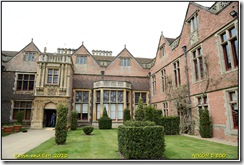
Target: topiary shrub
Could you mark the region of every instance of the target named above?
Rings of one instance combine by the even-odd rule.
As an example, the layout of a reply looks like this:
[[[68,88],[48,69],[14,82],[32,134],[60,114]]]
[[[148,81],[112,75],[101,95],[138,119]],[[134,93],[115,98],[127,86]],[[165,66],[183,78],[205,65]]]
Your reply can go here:
[[[199,131],[202,138],[212,138],[213,136],[213,127],[210,119],[209,112],[207,109],[199,109],[200,123],[199,129],[200,129]]]
[[[76,130],[78,126],[77,116],[77,112],[76,111],[72,111],[71,118],[71,130]]]
[[[83,128],[83,132],[87,135],[89,135],[93,132],[94,128],[93,126],[84,126]]]
[[[175,135],[179,134],[180,129],[179,124],[180,126],[179,118],[176,116],[169,116],[165,117],[161,117],[159,120],[158,126],[159,125],[160,125],[164,127],[165,136],[166,135]]]
[[[127,108],[124,109],[123,122],[127,121],[131,119],[130,114],[130,110]]]
[[[67,121],[68,107],[66,106],[67,105],[59,104],[57,108],[57,120],[55,128],[55,138],[56,144],[60,145],[65,144],[67,136],[67,131],[66,129]]]
[[[143,101],[141,97],[140,97],[138,102],[138,106],[135,112],[135,120],[140,121],[144,120],[144,116],[143,105]]]
[[[23,111],[19,111],[17,114],[17,123],[21,124],[22,126],[23,122],[23,119],[24,115]]]
[[[112,127],[112,119],[108,117],[106,109],[106,107],[104,107],[103,114],[101,118],[99,120],[98,118],[98,123],[99,129],[111,129]]]
[[[164,128],[161,126],[155,126],[155,122],[145,121],[126,121],[124,125],[120,125],[118,128],[118,144],[119,152],[127,159],[160,159],[164,157],[165,145],[164,132]]]

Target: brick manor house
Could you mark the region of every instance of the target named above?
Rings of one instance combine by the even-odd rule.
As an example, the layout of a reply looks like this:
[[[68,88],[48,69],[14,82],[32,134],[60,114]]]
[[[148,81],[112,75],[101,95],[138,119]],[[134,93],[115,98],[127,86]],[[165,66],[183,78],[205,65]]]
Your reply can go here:
[[[191,107],[191,115],[194,122],[194,133],[198,135],[199,125],[198,108],[208,108],[213,125],[214,137],[232,141],[238,141],[239,114],[238,103],[238,86],[239,33],[238,26],[239,2],[216,2],[210,7],[205,7],[191,1],[188,6],[180,35],[176,38],[166,38],[162,32],[160,36],[156,56],[152,54],[145,58],[134,57],[125,46],[117,56],[113,56],[111,51],[93,50],[89,52],[83,43],[78,49],[58,48],[56,53],[41,52],[39,48],[32,41],[20,51],[2,51],[2,82],[1,115],[2,123],[14,122],[19,111],[24,111],[24,123],[34,129],[39,129],[50,126],[51,114],[56,111],[58,102],[67,103],[69,107],[68,120],[70,122],[71,111],[75,109],[78,113],[79,124],[91,123],[96,126],[104,108],[106,107],[108,114],[113,120],[113,125],[121,124],[123,120],[123,111],[126,107],[130,109],[133,117],[140,97],[142,97],[144,103],[155,105],[158,110],[162,110],[164,116],[177,116],[181,119],[183,115],[176,103],[174,95],[178,89],[182,95],[186,91]]]

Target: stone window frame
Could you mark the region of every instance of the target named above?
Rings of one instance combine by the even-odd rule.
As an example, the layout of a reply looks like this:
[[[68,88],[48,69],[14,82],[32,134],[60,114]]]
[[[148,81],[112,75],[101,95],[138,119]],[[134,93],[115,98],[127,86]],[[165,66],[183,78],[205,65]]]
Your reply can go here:
[[[25,51],[24,54],[23,60],[27,62],[35,62],[36,60],[36,52],[29,51]]]
[[[91,91],[92,90],[79,89],[75,89],[77,90],[73,90],[74,95],[73,98],[74,108],[78,114],[79,115],[79,113],[78,112],[80,112],[80,116],[79,117],[78,115],[78,120],[81,121],[86,121],[86,122],[90,120],[90,104],[91,106],[90,102],[91,98],[90,99]],[[83,104],[87,104],[87,119],[83,119],[83,116],[82,115],[86,113],[83,113]],[[82,92],[81,101],[77,101],[77,92]],[[88,92],[88,100],[86,101],[84,101],[83,94],[83,92]],[[77,111],[76,106],[78,103],[80,106],[80,110],[81,111]]]
[[[232,52],[233,51],[231,45],[231,41],[236,38],[238,42],[238,45],[239,46],[239,42],[238,37],[239,33],[238,28],[238,22],[237,20],[227,25],[223,28],[221,29],[215,34],[216,38],[217,45],[219,58],[219,61],[221,68],[220,70],[222,74],[223,74],[238,70],[238,63],[235,64],[233,57],[234,56]],[[230,56],[231,68],[227,69],[226,63],[226,59],[225,54],[223,51],[223,49],[222,45],[225,45],[223,44],[227,44],[228,47],[230,52]],[[236,36],[230,38],[229,36],[229,32],[228,31],[234,27],[236,30]],[[222,43],[221,35],[225,34],[224,33],[228,34],[227,39],[227,41],[223,42]],[[238,47],[237,51],[240,52],[239,51],[239,47]],[[239,55],[239,53],[238,53],[238,57]],[[239,58],[238,61],[239,63]]]
[[[107,113],[110,118],[114,121],[121,121],[123,120],[123,111],[125,107],[123,106],[127,106],[127,108],[130,104],[131,103],[127,102],[127,94],[128,90],[120,89],[104,88],[102,89],[100,88],[95,90],[95,95],[94,102],[95,100],[94,107],[95,105],[96,119],[94,120],[98,120],[100,118],[101,110],[103,111],[104,107],[106,107]],[[111,107],[115,105],[115,111],[113,111],[115,115],[115,118],[111,117],[111,112],[112,114]],[[106,101],[104,100],[104,96],[105,92],[108,92],[108,100]],[[122,94],[122,100],[119,100],[119,95],[120,91]],[[115,100],[113,99],[112,94],[114,91],[115,93]],[[122,105],[122,112],[121,109],[118,107]],[[119,112],[122,117],[122,118],[119,118]],[[97,95],[100,94],[100,96]],[[102,108],[100,107],[103,106]],[[103,97],[102,95],[103,93]],[[101,100],[98,100],[99,99]]]
[[[202,46],[200,46],[202,45],[198,46],[192,50],[191,51],[191,55],[192,69],[193,67],[192,72],[192,77],[193,83],[203,81],[201,80],[205,80],[206,76],[205,69],[206,71],[205,62],[205,61],[203,53]],[[201,50],[201,53],[199,53],[199,50]],[[197,77],[198,75],[198,79]]]
[[[34,92],[35,87],[36,73],[24,72],[16,72],[15,75],[14,87],[13,89],[15,94],[33,94]],[[34,80],[33,89],[31,90],[20,90],[16,89],[18,88],[18,75],[21,75],[19,74],[26,75],[30,75],[28,76],[33,75],[34,75],[34,79],[33,82]]]
[[[169,105],[167,101],[163,102],[162,103],[162,116],[166,117],[170,115],[168,114],[169,112]]]
[[[233,110],[230,104],[237,104],[238,109],[238,111],[240,107],[239,106],[238,88],[231,88],[233,89],[229,89],[225,90],[225,101],[226,109],[227,113],[226,111],[227,120],[226,124],[227,126],[227,130],[231,131],[230,132],[230,134],[237,135],[238,129],[239,126],[235,127],[233,116]],[[231,102],[230,98],[230,95],[228,94],[232,92],[234,92],[236,95],[236,100],[232,100]],[[239,116],[238,117],[239,119]]]
[[[47,67],[46,70],[46,76],[45,74],[46,80],[46,85],[59,85],[60,77],[60,68],[54,67]],[[54,70],[52,71],[57,70],[58,71],[57,74],[54,75],[54,72],[51,73],[53,74],[49,74],[48,70],[49,71],[50,70]],[[52,81],[50,83],[48,79],[49,75],[53,76],[52,77]],[[57,77],[57,83],[54,83],[53,80],[54,80],[54,76],[58,76]]]
[[[17,121],[17,114],[20,111],[24,111],[23,121],[30,121],[32,118],[33,102],[33,100],[11,100],[11,106],[10,119],[14,121]],[[22,105],[25,101],[25,106],[22,106],[21,103],[18,105],[21,105],[17,107],[15,103],[17,103],[18,102],[22,102]],[[27,118],[27,110],[29,110],[30,111],[29,116],[29,118]],[[27,102],[28,102],[30,106],[27,107]],[[15,114],[15,112],[13,111],[17,110],[18,112]],[[15,116],[16,116],[15,118],[14,116]]]
[[[87,55],[77,55],[76,58],[76,64],[80,65],[84,65],[87,64]]]
[[[197,110],[202,109],[208,109],[209,111],[209,106],[208,102],[209,102],[207,94],[203,94],[205,95],[199,95],[195,97],[196,101]]]

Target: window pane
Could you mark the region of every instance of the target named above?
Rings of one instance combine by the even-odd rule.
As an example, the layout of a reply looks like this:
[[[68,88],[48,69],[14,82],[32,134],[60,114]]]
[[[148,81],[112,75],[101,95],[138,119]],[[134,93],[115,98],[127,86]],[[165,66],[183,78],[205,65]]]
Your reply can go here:
[[[111,104],[110,107],[110,118],[112,119],[116,119],[116,104]]]
[[[195,77],[197,81],[199,79],[198,72],[198,67],[197,60],[194,60],[194,64],[195,72]]]
[[[225,45],[223,45],[223,48],[225,57],[224,60],[225,58],[226,68],[231,68],[230,54],[229,48],[227,44]]]
[[[130,92],[126,91],[126,101],[128,104],[129,100],[129,93]]]
[[[52,74],[52,70],[50,69],[48,69],[48,74],[51,75]]]
[[[81,102],[81,100],[82,92],[76,92],[76,102]]]
[[[24,81],[23,88],[23,90],[27,90],[28,86],[28,81]]]
[[[88,103],[88,98],[89,92],[85,91],[84,93],[83,91],[83,101],[84,103]]]
[[[96,94],[97,98],[97,102],[100,102],[100,91],[97,91]]]
[[[25,109],[26,107],[26,102],[25,101],[21,101],[20,103],[20,107],[21,109]]]
[[[232,37],[236,36],[236,29],[234,28],[233,27],[230,31],[230,37]]]
[[[22,81],[18,81],[17,84],[17,90],[21,90],[22,88]]]
[[[18,76],[18,80],[22,80],[23,76],[23,74],[19,74]]]
[[[58,70],[55,69],[54,71],[54,75],[58,75]]]
[[[123,102],[123,91],[118,91],[118,102]]]
[[[53,83],[57,84],[58,82],[58,76],[55,75],[54,78]]]
[[[109,102],[109,91],[104,91],[103,98],[104,103],[105,102]]]
[[[26,106],[27,108],[31,108],[32,106],[32,102],[26,102]]]
[[[123,104],[118,104],[118,119],[123,119]]]
[[[13,119],[17,119],[17,115],[18,111],[19,110],[15,109],[13,111]]]
[[[24,80],[28,80],[29,79],[29,75],[24,75]]]
[[[35,76],[34,75],[30,75],[30,80],[34,80]]]
[[[88,113],[88,104],[83,104],[82,111],[82,113]]]
[[[52,83],[52,76],[48,76],[48,83]]]
[[[141,96],[144,104],[145,102],[146,104],[146,93],[142,93]]]
[[[97,107],[97,111],[96,118],[99,119],[100,117],[100,104],[97,104],[96,109]]]
[[[139,101],[140,93],[135,93],[135,103],[137,104]]]
[[[110,91],[110,102],[116,102],[116,91]]]
[[[33,90],[34,88],[34,81],[30,81],[32,82],[29,82],[29,89],[27,90]]]
[[[81,113],[81,104],[76,104],[76,111],[77,113]]]
[[[202,58],[199,58],[200,68],[200,70],[201,78],[205,77],[204,76],[204,71],[203,62]]]

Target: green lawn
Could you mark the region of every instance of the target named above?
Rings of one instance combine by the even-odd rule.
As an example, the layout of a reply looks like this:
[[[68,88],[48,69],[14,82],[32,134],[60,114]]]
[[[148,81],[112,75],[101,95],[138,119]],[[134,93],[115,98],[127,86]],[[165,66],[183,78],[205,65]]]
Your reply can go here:
[[[38,159],[102,159],[121,159],[118,152],[117,129],[108,130],[104,130],[94,129],[91,135],[85,135],[82,130],[71,131],[68,133],[67,140],[65,145],[55,145],[55,138],[51,138],[51,139],[43,143],[39,146],[31,150],[25,154],[27,159],[31,159],[31,157]],[[165,155],[167,159],[201,159],[204,157],[210,159],[212,155],[212,159],[216,159],[216,154],[220,154],[226,159],[237,159],[238,151],[238,147],[235,147],[221,144],[193,138],[181,136],[165,136],[166,144],[166,148]]]

